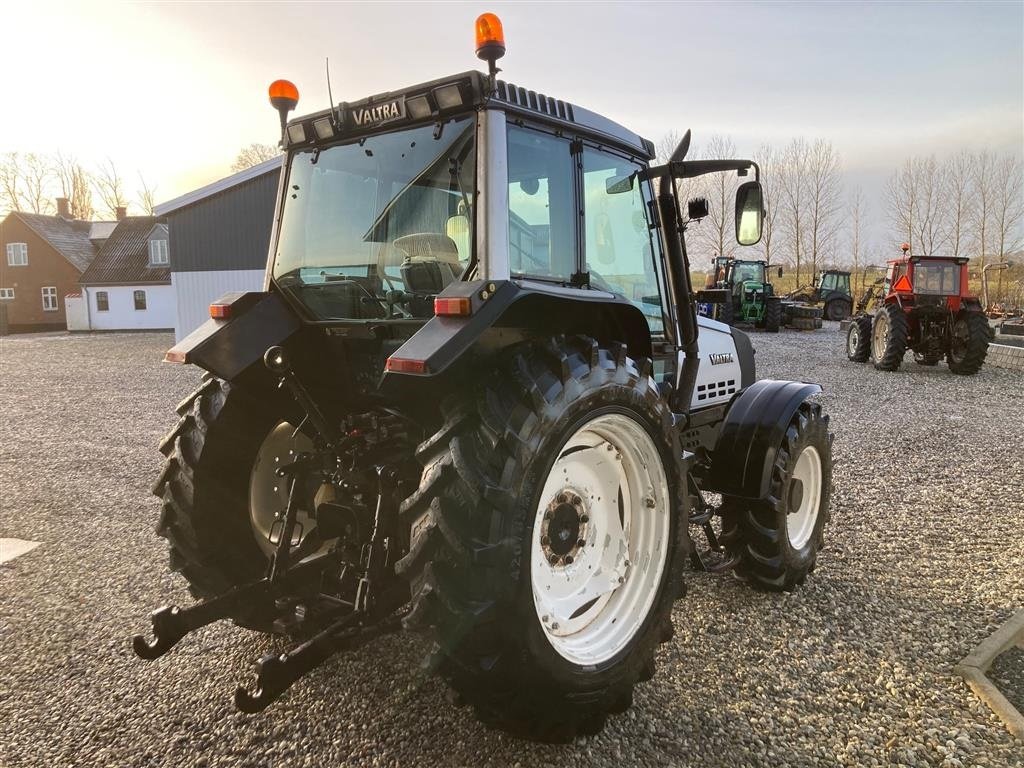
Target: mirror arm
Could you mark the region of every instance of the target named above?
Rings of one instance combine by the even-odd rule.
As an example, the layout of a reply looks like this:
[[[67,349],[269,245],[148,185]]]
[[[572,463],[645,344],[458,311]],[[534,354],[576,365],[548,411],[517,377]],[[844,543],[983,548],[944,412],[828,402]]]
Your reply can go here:
[[[754,181],[760,181],[760,166],[752,160],[696,160],[671,162],[658,166],[652,166],[640,174],[644,180],[668,177],[674,179],[693,178],[711,173],[727,171],[744,171],[752,167],[754,171]]]

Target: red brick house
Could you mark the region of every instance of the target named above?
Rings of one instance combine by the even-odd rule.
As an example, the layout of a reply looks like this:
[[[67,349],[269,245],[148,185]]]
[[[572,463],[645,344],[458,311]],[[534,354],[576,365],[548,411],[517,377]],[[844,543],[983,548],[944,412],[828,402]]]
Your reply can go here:
[[[8,214],[0,224],[0,333],[66,329],[64,296],[79,291],[78,280],[97,254],[99,247],[117,222],[92,222],[77,220],[70,217],[66,200],[58,199],[58,215],[53,216],[14,211]]]

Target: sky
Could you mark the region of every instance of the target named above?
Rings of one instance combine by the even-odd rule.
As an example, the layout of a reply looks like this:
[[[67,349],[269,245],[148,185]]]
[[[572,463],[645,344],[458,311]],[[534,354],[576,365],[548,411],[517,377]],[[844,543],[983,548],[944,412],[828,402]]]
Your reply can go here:
[[[1024,154],[1024,1],[955,3],[599,2],[572,3],[547,0],[535,3],[200,3],[19,2],[6,8],[0,59],[4,76],[0,152],[64,152],[91,166],[111,158],[133,192],[139,172],[156,188],[157,201],[168,200],[227,174],[238,149],[251,142],[276,143],[278,117],[267,101],[267,84],[283,76],[300,88],[299,114],[328,107],[324,57],[329,57],[334,98],[347,101],[485,65],[474,56],[473,21],[480,12],[494,11],[503,19],[508,52],[501,63],[504,79],[602,113],[657,141],[669,131],[692,128],[696,145],[715,132],[730,135],[742,154],[767,141],[782,146],[795,136],[829,139],[840,153],[849,181],[863,186],[881,218],[881,190],[887,176],[912,154],[950,155],[964,148]]]

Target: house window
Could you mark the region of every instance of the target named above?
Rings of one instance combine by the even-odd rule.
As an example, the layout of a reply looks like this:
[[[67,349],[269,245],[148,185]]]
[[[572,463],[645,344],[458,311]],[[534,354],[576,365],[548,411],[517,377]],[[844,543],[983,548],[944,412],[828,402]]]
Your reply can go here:
[[[0,288],[0,300],[12,300],[15,298],[14,289],[12,288]]]
[[[27,243],[8,243],[6,247],[7,260],[8,266],[25,266],[28,264],[27,251]]]
[[[41,287],[42,305],[44,311],[58,311],[57,294],[57,288],[53,286]]]
[[[146,294],[144,290],[137,290],[133,292],[134,298],[134,306],[135,310],[140,310],[144,311],[147,307],[146,302]]]
[[[104,312],[109,311],[109,301],[108,292],[104,291],[98,291],[96,294],[96,305],[97,311]]]
[[[168,241],[161,239],[153,239],[149,241],[150,266],[162,266],[169,264],[168,247]]]

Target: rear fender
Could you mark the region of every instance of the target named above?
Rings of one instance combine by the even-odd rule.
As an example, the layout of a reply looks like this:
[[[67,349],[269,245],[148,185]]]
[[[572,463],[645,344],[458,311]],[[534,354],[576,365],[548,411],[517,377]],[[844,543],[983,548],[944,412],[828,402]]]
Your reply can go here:
[[[451,283],[438,298],[470,298],[471,314],[465,317],[437,316],[432,318],[390,356],[381,385],[383,392],[390,393],[408,386],[416,380],[443,378],[453,374],[468,360],[482,354],[491,354],[531,336],[581,333],[601,339],[623,341],[633,357],[651,357],[652,349],[649,329],[643,313],[628,301],[607,293],[511,281],[466,281]]]
[[[210,319],[166,352],[164,360],[168,362],[194,364],[225,380],[234,380],[245,370],[261,360],[268,347],[281,344],[300,329],[300,321],[282,298],[276,293],[249,292],[225,294],[214,304],[231,307],[230,319]]]
[[[822,391],[820,385],[801,382],[770,380],[763,380],[755,383],[737,395],[730,404],[711,457],[711,465],[705,490],[752,499],[762,499],[768,495],[772,468],[789,424],[801,404],[809,397]]]

